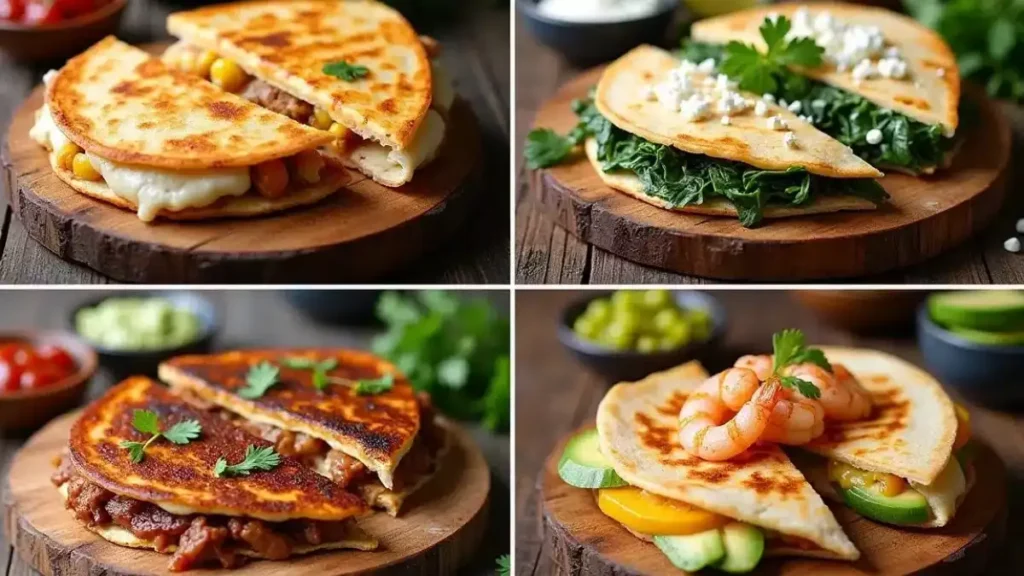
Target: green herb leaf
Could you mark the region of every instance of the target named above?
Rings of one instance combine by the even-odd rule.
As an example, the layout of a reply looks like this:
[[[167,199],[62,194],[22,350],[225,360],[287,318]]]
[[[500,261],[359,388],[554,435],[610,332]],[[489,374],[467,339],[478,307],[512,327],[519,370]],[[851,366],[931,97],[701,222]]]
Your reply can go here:
[[[128,449],[130,458],[132,462],[138,464],[144,459],[144,451],[149,442],[145,443],[130,441],[120,441],[120,447]]]
[[[470,372],[470,367],[467,359],[459,356],[455,356],[445,360],[438,365],[437,370],[437,375],[439,382],[450,388],[457,389],[461,388],[467,384]]]
[[[806,348],[806,341],[805,336],[802,331],[794,329],[787,329],[773,334],[773,347],[774,353],[773,372],[778,373],[783,368],[791,364],[794,358]]]
[[[330,358],[320,361],[314,359],[302,357],[286,357],[282,362],[286,367],[299,370],[312,370],[312,385],[319,391],[324,391],[331,382],[327,372],[336,368],[338,364],[337,358]]]
[[[280,369],[266,361],[261,362],[261,363],[251,367],[246,377],[247,387],[241,389],[236,393],[243,398],[252,400],[262,397],[273,386],[279,382],[279,377]]]
[[[280,464],[280,457],[271,446],[257,448],[250,444],[247,448],[243,461],[230,466],[224,458],[219,458],[215,464],[214,473],[216,477],[233,476],[248,476],[254,471],[265,471],[273,469]]]
[[[805,397],[811,399],[816,399],[820,397],[820,389],[811,382],[792,376],[779,376],[780,380],[783,386],[790,388],[795,388]]]
[[[139,410],[137,409],[133,411],[133,427],[138,431],[145,434],[159,434],[160,432],[157,413],[147,410]]]
[[[1013,21],[1001,19],[994,22],[988,33],[988,51],[990,56],[997,60],[1001,60],[1005,58],[1009,55],[1017,41],[1017,30]]]
[[[312,385],[319,391],[323,391],[331,384],[326,371],[318,369],[314,369],[312,376]]]
[[[726,45],[723,58],[719,65],[721,71],[738,83],[741,89],[761,94],[777,92],[781,84],[793,83],[789,79],[794,75],[786,66],[799,66],[813,68],[821,65],[824,49],[817,45],[812,38],[797,38],[787,42],[785,38],[791,27],[791,22],[784,15],[774,19],[766,18],[759,28],[768,50],[762,54],[753,45],[732,41]]]
[[[162,436],[172,443],[179,444],[187,444],[199,436],[202,428],[199,422],[194,420],[186,420],[179,422],[164,432],[160,430],[158,415],[154,412],[147,410],[133,410],[132,425],[138,432],[152,436],[144,442],[129,441],[125,440],[120,442],[120,447],[127,449],[132,462],[138,464],[144,459],[145,448]]]
[[[389,373],[377,379],[362,379],[357,381],[355,391],[356,395],[374,395],[383,393],[389,391],[393,388],[394,380],[394,376]]]
[[[162,433],[163,437],[175,444],[182,445],[187,444],[198,437],[200,435],[202,428],[199,422],[195,420],[184,420],[176,424]]]
[[[831,373],[833,372],[833,368],[822,350],[815,348],[806,348],[794,356],[791,363],[796,364],[809,363],[814,364]]]
[[[287,368],[301,370],[308,369],[312,369],[317,365],[317,361],[314,359],[302,357],[286,357],[282,360],[282,364]]]
[[[528,168],[533,169],[545,168],[559,164],[568,158],[574,148],[574,144],[570,138],[564,137],[549,129],[535,129],[528,134],[524,152]]]
[[[510,556],[506,554],[498,557],[496,561],[497,565],[497,572],[498,576],[511,576],[511,560]]]
[[[360,78],[366,77],[369,73],[369,69],[364,66],[356,64],[351,64],[344,61],[340,61],[325,64],[322,70],[324,74],[336,77],[346,81],[352,82]]]

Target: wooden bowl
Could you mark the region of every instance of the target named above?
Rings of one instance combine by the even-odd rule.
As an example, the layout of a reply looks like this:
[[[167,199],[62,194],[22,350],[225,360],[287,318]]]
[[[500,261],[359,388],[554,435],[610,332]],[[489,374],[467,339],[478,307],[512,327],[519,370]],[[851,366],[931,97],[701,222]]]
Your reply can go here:
[[[912,325],[916,307],[925,296],[925,292],[913,291],[852,290],[801,290],[793,293],[793,297],[805,307],[809,309],[825,322],[836,327],[855,332],[869,332],[887,328],[904,328],[909,330]]]
[[[76,362],[77,369],[75,373],[50,386],[34,390],[25,390],[8,393],[0,393],[0,430],[17,430],[37,428],[59,415],[68,411],[79,404],[98,365],[98,357],[94,350],[83,340],[71,333],[61,331],[5,330],[0,332],[0,343],[19,342],[27,342],[34,345],[47,344],[54,344],[66,350]]]
[[[0,20],[0,50],[15,60],[23,62],[57,61],[76,55],[101,39],[116,32],[128,0],[112,0],[95,11],[69,20],[50,25],[28,26]]]

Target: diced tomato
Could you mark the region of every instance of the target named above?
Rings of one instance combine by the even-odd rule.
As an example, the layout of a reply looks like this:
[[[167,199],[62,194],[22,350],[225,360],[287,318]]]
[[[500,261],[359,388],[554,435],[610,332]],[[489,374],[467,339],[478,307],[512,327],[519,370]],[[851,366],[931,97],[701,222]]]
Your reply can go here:
[[[25,11],[25,0],[0,0],[0,19],[11,21],[19,21],[23,18]]]
[[[75,369],[75,361],[67,351],[57,346],[50,344],[44,344],[36,349],[35,354],[39,361],[50,363],[64,371],[70,372]]]
[[[22,369],[9,361],[0,359],[0,392],[12,392],[20,389],[20,381]]]
[[[53,384],[57,382],[62,378],[62,374],[54,367],[46,365],[41,365],[24,370],[20,377],[20,385],[22,389],[27,390],[42,388]]]
[[[63,15],[59,7],[54,3],[43,3],[33,2],[26,5],[23,21],[27,24],[36,25],[52,24],[60,22],[64,19]]]
[[[60,11],[61,15],[65,18],[73,18],[94,11],[97,7],[98,3],[93,0],[52,0],[52,2]]]

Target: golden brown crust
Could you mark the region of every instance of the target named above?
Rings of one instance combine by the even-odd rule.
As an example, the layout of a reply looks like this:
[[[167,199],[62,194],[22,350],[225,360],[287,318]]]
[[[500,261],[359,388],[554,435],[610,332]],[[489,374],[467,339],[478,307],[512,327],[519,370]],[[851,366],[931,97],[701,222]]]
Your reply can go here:
[[[173,513],[201,513],[251,517],[271,521],[294,519],[341,520],[364,513],[367,509],[361,499],[307,468],[296,459],[282,457],[280,465],[271,470],[253,473],[249,476],[216,478],[213,471],[217,460],[223,457],[230,463],[241,462],[248,446],[271,447],[270,443],[245,433],[227,420],[192,407],[155,382],[145,377],[133,377],[112,388],[100,399],[88,406],[72,428],[69,440],[70,457],[77,471],[90,481],[114,493],[155,504]],[[177,445],[161,439],[147,447],[141,463],[131,463],[128,450],[119,445],[122,440],[145,442],[150,436],[139,432],[132,427],[133,411],[144,409],[157,413],[162,430],[184,420],[198,420],[202,426],[201,436],[187,444]]]
[[[295,122],[220,89],[198,77],[170,69],[159,59],[109,36],[69,62],[59,72],[47,90],[46,99],[55,123],[69,139],[85,150],[115,162],[184,171],[251,166],[270,160],[288,157],[333,141],[333,135]]]

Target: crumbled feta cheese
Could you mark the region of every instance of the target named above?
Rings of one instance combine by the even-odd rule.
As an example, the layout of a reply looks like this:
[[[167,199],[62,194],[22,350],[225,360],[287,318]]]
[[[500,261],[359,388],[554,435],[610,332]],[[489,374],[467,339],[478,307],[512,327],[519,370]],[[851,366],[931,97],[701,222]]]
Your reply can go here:
[[[906,62],[900,59],[887,57],[879,60],[877,70],[882,77],[896,79],[902,79],[906,77],[907,73],[907,66]]]
[[[1019,239],[1015,237],[1011,237],[1002,244],[1007,251],[1015,253],[1020,252],[1021,248],[1021,243]]]
[[[781,106],[785,108],[788,108],[789,104],[786,99],[780,99],[778,103]]]
[[[717,105],[717,112],[724,114],[731,114],[744,111],[747,107],[747,103],[740,93],[727,91],[720,95]]]
[[[788,105],[788,109],[792,112],[794,113],[798,113],[800,112],[802,107],[802,103],[799,101],[794,101]]]
[[[727,115],[726,116],[722,116],[720,121],[722,125],[727,126],[731,125],[731,117]]]
[[[820,111],[824,109],[826,105],[825,101],[821,99],[817,99],[811,102],[811,104],[813,109]]]
[[[1015,226],[1016,231],[1020,233],[1024,233],[1024,219],[1019,219],[1016,223],[1016,228]]]
[[[760,100],[755,103],[754,108],[754,112],[758,117],[763,117],[767,114],[768,110],[768,106],[766,102],[762,100]]]
[[[875,67],[869,59],[866,58],[859,61],[852,71],[852,76],[855,81],[859,81],[872,78],[876,72]]]
[[[698,122],[707,118],[710,114],[710,101],[705,97],[699,94],[695,94],[680,104],[680,111],[684,119],[691,122]]]
[[[776,115],[769,118],[767,122],[768,128],[772,130],[779,131],[788,129],[788,126],[785,120],[779,115]]]
[[[813,124],[813,118],[809,115],[802,115],[801,114],[800,119],[808,123]]]
[[[716,79],[709,76],[704,79],[702,84],[706,87],[714,87],[716,84]]]
[[[678,87],[671,83],[666,82],[657,85],[654,89],[657,100],[666,108],[674,111],[679,109],[680,104],[683,99],[683,93]]]
[[[793,149],[797,148],[797,140],[793,132],[786,132],[784,135],[784,143],[787,148]]]
[[[888,58],[899,58],[901,55],[900,48],[893,46],[889,46],[891,47],[886,48],[884,52],[884,56]]]
[[[882,132],[878,129],[871,129],[866,135],[866,140],[868,144],[875,145],[879,144],[882,140],[883,136]]]
[[[858,76],[856,70],[863,62],[885,57],[901,61],[899,49],[885,46],[885,39],[879,26],[850,24],[839,21],[826,10],[818,11],[813,19],[810,10],[803,6],[793,14],[791,31],[787,34],[788,39],[807,37],[811,38],[824,49],[823,59],[828,63],[833,64],[840,73],[853,69],[855,81],[861,81],[872,77],[868,75]],[[867,70],[862,69],[861,74]]]
[[[716,68],[715,59],[709,58],[703,61],[697,66],[697,70],[701,72],[706,74],[710,74],[714,72]]]
[[[774,95],[769,93],[767,93],[762,96],[762,100],[768,103],[775,103],[776,99]]]

